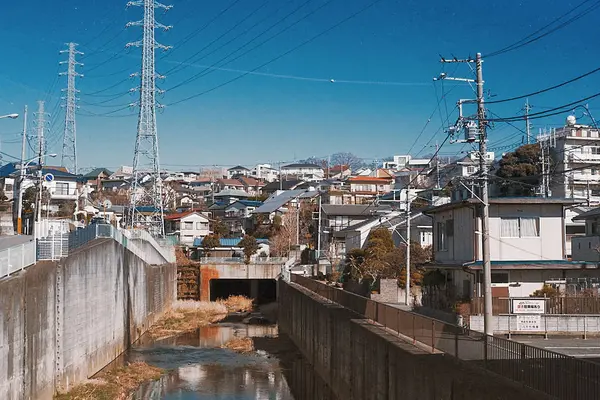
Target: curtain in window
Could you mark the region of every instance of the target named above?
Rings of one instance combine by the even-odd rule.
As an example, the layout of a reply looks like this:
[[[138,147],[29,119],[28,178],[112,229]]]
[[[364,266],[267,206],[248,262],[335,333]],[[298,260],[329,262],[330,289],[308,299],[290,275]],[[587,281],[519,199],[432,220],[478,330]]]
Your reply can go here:
[[[501,218],[501,237],[519,237],[519,218]]]
[[[539,236],[538,222],[538,218],[521,218],[521,237],[535,237]]]

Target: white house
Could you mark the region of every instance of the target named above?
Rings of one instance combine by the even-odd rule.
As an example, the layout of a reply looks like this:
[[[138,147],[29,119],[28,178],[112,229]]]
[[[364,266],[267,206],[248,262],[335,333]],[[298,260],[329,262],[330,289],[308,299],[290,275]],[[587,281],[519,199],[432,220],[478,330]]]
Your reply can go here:
[[[282,167],[281,170],[282,174],[287,178],[289,176],[302,180],[309,182],[316,182],[320,181],[324,179],[324,170],[319,166],[314,164],[302,163],[298,163],[294,164],[290,164]]]
[[[240,165],[227,169],[227,178],[230,179],[240,176],[247,176],[250,174],[250,170],[248,168],[241,166]]]
[[[201,238],[210,234],[209,223],[209,219],[204,215],[198,212],[192,211],[167,215],[164,217],[165,223],[165,231],[167,235],[176,236],[180,245],[192,246],[195,238]]]
[[[489,200],[490,207],[489,230],[490,256],[492,268],[492,292],[495,297],[509,296],[514,297],[528,296],[536,290],[542,288],[544,283],[568,276],[578,276],[586,272],[586,265],[566,260],[565,215],[565,206],[575,204],[571,199],[521,197],[519,198],[493,198]],[[434,260],[428,268],[439,269],[446,273],[449,281],[454,285],[456,292],[465,297],[482,296],[482,260],[480,202],[476,199],[468,199],[428,209],[424,213],[433,217],[433,248]]]
[[[277,180],[279,176],[279,170],[275,169],[269,164],[257,164],[250,172],[250,176],[251,176],[257,179],[263,180],[267,182],[273,182]]]

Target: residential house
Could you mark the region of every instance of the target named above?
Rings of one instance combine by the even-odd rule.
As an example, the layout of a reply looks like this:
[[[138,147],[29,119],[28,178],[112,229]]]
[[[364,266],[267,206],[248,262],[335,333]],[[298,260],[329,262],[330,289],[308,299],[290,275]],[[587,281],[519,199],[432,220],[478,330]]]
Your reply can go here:
[[[572,259],[575,261],[587,261],[600,266],[600,207],[598,208],[594,208],[571,219],[575,222],[578,221],[585,223],[585,236],[572,237]]]
[[[215,202],[227,204],[232,204],[237,201],[247,199],[252,196],[242,190],[234,189],[226,189],[214,194],[211,196],[215,198]]]
[[[352,171],[349,165],[335,165],[327,169],[327,174],[326,178],[332,180],[343,180],[351,176],[352,172]]]
[[[550,185],[550,192],[553,197],[578,199],[586,202],[590,205],[600,205],[600,130],[586,125],[577,124],[574,116],[570,116],[565,126],[538,137],[538,142],[548,146],[556,169],[553,172],[553,178]]]
[[[391,209],[386,206],[347,204],[342,205],[322,204],[321,209],[321,237],[322,249],[326,250],[341,257],[344,255],[346,250],[345,243],[347,233],[353,231],[352,227],[356,226],[364,222],[388,213]],[[346,232],[342,234],[337,233],[342,231]]]
[[[96,190],[102,190],[102,181],[109,179],[112,174],[114,173],[105,168],[97,168],[83,176],[88,185],[90,185]]]
[[[165,223],[165,232],[167,236],[175,236],[180,245],[187,246],[193,246],[195,238],[202,238],[210,234],[209,223],[209,219],[204,215],[196,211],[188,211],[186,212],[165,215],[164,219]]]
[[[258,164],[251,170],[249,175],[257,179],[267,182],[272,182],[279,179],[279,170],[275,169],[269,164]]]
[[[388,169],[394,171],[398,171],[404,168],[415,169],[425,169],[430,168],[431,159],[415,159],[410,155],[394,155],[392,161],[383,162],[383,168]]]
[[[320,181],[324,179],[324,172],[323,168],[319,166],[314,164],[304,163],[297,163],[293,164],[286,165],[281,168],[282,175],[286,177],[286,178],[291,177],[309,182],[316,182]]]
[[[243,191],[245,187],[244,186],[244,185],[240,180],[236,179],[218,179],[215,185],[215,190],[216,192],[220,192],[226,190],[236,190]]]
[[[133,168],[131,167],[125,166],[121,166],[112,174],[108,177],[112,180],[127,180],[131,178],[133,174]]]
[[[131,188],[131,183],[129,180],[121,179],[107,179],[101,181],[101,190],[111,191],[115,192],[119,194],[127,194]]]
[[[244,191],[253,196],[257,196],[261,194],[263,189],[266,185],[265,183],[259,180],[252,177],[245,177],[245,176],[238,179],[242,183]]]
[[[228,225],[230,233],[234,235],[244,235],[245,233],[252,225],[251,215],[254,210],[262,205],[262,202],[258,201],[240,200],[228,205],[224,209],[224,222]]]
[[[271,222],[275,215],[280,215],[286,212],[290,206],[294,208],[298,207],[300,201],[313,199],[320,194],[315,190],[299,189],[287,190],[278,192],[266,199],[264,203],[253,211],[253,214],[267,216]]]
[[[289,180],[275,181],[267,184],[262,188],[262,192],[270,195],[276,193],[280,191],[289,190],[306,189],[311,185],[306,182],[300,180],[292,179]]]
[[[356,204],[367,203],[373,200],[376,196],[384,194],[392,190],[393,178],[382,178],[366,176],[358,176],[349,178],[347,182],[350,184],[350,192],[356,196]]]
[[[247,168],[239,165],[234,167],[227,169],[227,178],[230,179],[241,176],[247,176],[250,174],[250,170]]]
[[[566,261],[565,215],[565,206],[573,205],[575,201],[568,199],[522,197],[518,198],[489,198],[489,236],[491,265],[492,294],[496,297],[527,297],[547,283],[558,279],[583,276],[590,273],[588,266],[580,262]],[[482,296],[482,265],[480,201],[476,199],[468,199],[463,201],[457,201],[425,210],[423,214],[430,215],[433,219],[433,250],[434,260],[428,268],[435,268],[444,272],[457,294],[464,297]]]

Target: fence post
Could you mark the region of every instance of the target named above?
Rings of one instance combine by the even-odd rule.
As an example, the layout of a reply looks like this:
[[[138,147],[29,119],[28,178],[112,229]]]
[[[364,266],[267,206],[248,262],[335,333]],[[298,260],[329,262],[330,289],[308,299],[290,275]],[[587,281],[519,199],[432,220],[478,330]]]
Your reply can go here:
[[[454,330],[455,351],[455,357],[458,358],[459,358],[459,347],[458,336],[459,338],[458,332],[458,328],[457,328],[455,329]]]
[[[582,339],[587,340],[587,326],[586,321],[587,319],[585,314],[583,315],[584,331],[584,338]]]
[[[21,247],[21,269],[22,271],[25,267],[25,244],[22,244]]]
[[[433,354],[435,351],[435,320],[432,319],[431,324],[431,345],[432,349],[431,350]]]
[[[413,335],[413,344],[416,344],[416,329],[415,325],[416,323],[415,319],[416,317],[413,313],[412,317]]]
[[[511,337],[511,315],[509,314],[507,318],[508,318],[508,338],[510,341]],[[497,317],[500,318],[500,316]]]
[[[485,334],[484,335],[484,364],[485,368],[487,368],[488,358],[488,345],[489,335]]]
[[[545,335],[544,339],[547,340],[548,340],[548,336],[547,323],[547,314],[543,314],[544,321]]]

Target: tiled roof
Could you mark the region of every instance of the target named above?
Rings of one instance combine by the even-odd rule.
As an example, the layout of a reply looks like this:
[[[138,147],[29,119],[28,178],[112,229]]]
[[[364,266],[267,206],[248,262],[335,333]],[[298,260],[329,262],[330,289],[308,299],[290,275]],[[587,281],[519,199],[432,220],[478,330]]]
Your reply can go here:
[[[249,169],[245,167],[239,165],[228,169],[228,171],[232,171],[239,170],[249,171]]]
[[[254,178],[250,177],[240,177],[239,180],[243,185],[251,187],[264,187],[265,183]]]
[[[220,179],[219,178],[218,183],[222,185],[235,186],[243,186],[243,183],[236,179]]]
[[[356,177],[352,177],[347,180],[351,183],[368,183],[385,184],[390,182],[392,178],[367,177],[369,176],[364,177],[362,176],[358,176]]]

